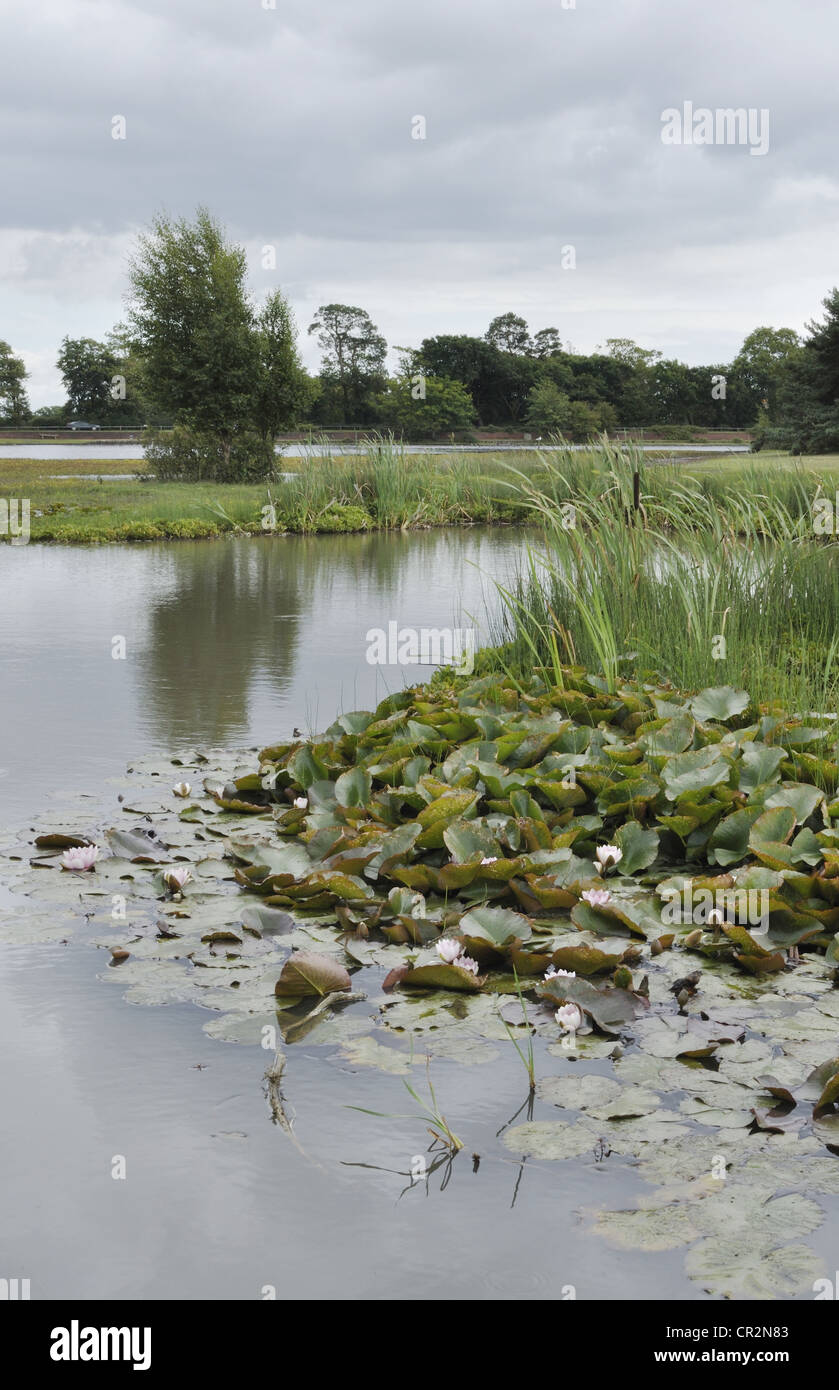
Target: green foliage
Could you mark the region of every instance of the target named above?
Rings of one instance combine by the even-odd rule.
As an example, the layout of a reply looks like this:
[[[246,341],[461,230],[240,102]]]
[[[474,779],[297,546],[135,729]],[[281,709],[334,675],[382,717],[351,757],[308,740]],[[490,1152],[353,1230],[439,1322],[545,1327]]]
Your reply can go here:
[[[253,420],[260,434],[271,442],[280,431],[293,428],[306,413],[313,399],[309,379],[302,366],[296,344],[296,329],[290,308],[281,291],[277,290],[268,296],[256,321],[260,356],[253,411]]]
[[[340,304],[329,304],[319,308],[308,332],[315,335],[323,352],[322,389],[318,404],[319,421],[324,424],[365,425],[374,423],[375,413],[373,398],[384,386],[387,344],[364,309]]]
[[[67,411],[70,418],[78,418],[94,423],[103,423],[110,413],[112,380],[117,371],[117,360],[108,346],[90,338],[73,339],[64,337],[56,362],[68,396]]]
[[[185,424],[177,424],[168,432],[148,431],[144,436],[144,448],[147,466],[160,481],[182,480],[187,481],[213,480],[221,483],[258,481],[269,476],[274,468],[273,443],[252,430],[244,430],[231,437],[198,430]]]
[[[140,238],[138,251],[129,269],[132,297],[129,322],[146,364],[147,389],[154,404],[202,439],[210,436],[218,440],[221,459],[217,476],[230,476],[234,456],[248,460],[250,450],[232,447],[235,438],[252,427],[254,391],[259,377],[259,345],[253,311],[245,290],[246,264],[244,249],[229,245],[219,224],[202,208],[192,222],[161,215],[153,221],[151,231]]]
[[[25,384],[28,372],[22,359],[15,356],[8,342],[0,341],[0,420],[14,426],[23,424],[29,415],[29,404]]]
[[[445,378],[427,377],[404,377],[390,382],[387,391],[375,397],[375,405],[383,427],[406,440],[423,440],[446,434],[469,431],[476,413],[470,396],[462,383]]]

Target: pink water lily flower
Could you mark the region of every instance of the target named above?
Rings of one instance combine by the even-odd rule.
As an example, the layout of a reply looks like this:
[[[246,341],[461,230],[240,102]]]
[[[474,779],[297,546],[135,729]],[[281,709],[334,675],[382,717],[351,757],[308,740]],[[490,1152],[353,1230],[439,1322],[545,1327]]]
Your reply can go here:
[[[620,848],[615,845],[604,845],[597,848],[596,853],[597,864],[596,867],[598,873],[605,874],[609,868],[617,866],[623,856]]]
[[[551,965],[545,973],[544,978],[546,981],[551,979],[560,978],[576,979],[576,972],[558,969]]]
[[[454,963],[461,954],[462,947],[461,943],[451,938],[444,937],[436,942],[436,949],[442,960],[446,963]]]
[[[582,893],[581,898],[593,907],[606,906],[611,900],[611,895],[609,891],[604,889],[590,889]]]
[[[169,888],[174,891],[182,891],[186,884],[192,881],[193,876],[189,868],[185,867],[170,869],[164,875],[164,881]]]
[[[480,973],[477,961],[465,955],[460,955],[455,960],[453,964],[460,968],[469,972],[476,976]]]
[[[583,1025],[583,1013],[576,1004],[566,1004],[556,1011],[555,1017],[557,1022],[564,1032],[574,1033]]]
[[[294,799],[294,807],[298,809],[307,809],[308,805],[308,799],[305,797],[299,797]]]
[[[62,852],[61,863],[62,868],[67,870],[84,871],[92,870],[99,856],[99,848],[95,845],[87,845],[89,846],[73,847]]]
[[[481,862],[481,866],[488,866],[498,862],[498,856],[492,857],[486,857],[482,858]]]

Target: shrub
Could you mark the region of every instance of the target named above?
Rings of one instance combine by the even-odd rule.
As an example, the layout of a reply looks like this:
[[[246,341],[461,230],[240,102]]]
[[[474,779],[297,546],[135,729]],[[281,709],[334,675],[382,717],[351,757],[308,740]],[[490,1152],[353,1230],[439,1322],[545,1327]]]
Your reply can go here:
[[[186,480],[193,481],[210,480],[223,483],[261,481],[270,475],[275,462],[272,442],[263,440],[255,431],[246,431],[227,439],[195,429],[181,422],[168,432],[146,431],[143,438],[145,457],[150,471],[160,481]]]

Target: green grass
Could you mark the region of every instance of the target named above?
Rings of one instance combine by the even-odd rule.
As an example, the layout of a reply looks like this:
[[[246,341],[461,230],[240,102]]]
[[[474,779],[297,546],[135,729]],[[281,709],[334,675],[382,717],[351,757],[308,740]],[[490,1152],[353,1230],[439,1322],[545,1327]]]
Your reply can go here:
[[[813,536],[812,505],[818,489],[835,492],[837,474],[828,468],[815,470],[794,461],[752,457],[720,472],[650,466],[638,457],[614,455],[610,469],[594,483],[569,474],[560,461],[548,490],[518,479],[542,528],[542,540],[533,542],[516,583],[502,591],[504,611],[495,635],[513,672],[544,666],[555,680],[561,663],[578,662],[602,675],[612,691],[622,673],[653,671],[682,690],[729,684],[748,689],[757,703],[800,711],[836,711],[839,689],[839,544],[834,536]],[[632,508],[632,471],[636,466],[641,474],[640,511]],[[574,498],[573,525],[561,506],[566,497]]]
[[[532,502],[537,493],[552,507],[566,501],[584,509],[621,490],[624,505],[631,505],[631,468],[643,471],[647,519],[661,525],[675,505],[684,524],[705,524],[703,511],[725,511],[730,522],[745,507],[742,523],[746,535],[754,524],[767,534],[782,534],[808,517],[816,487],[832,496],[839,484],[839,456],[802,462],[777,454],[701,457],[674,465],[627,448],[600,444],[585,452],[409,455],[391,442],[382,440],[359,455],[334,455],[324,443],[318,456],[278,460],[278,468],[294,477],[277,477],[268,484],[164,483],[137,477],[100,481],[101,474],[139,470],[142,465],[107,458],[46,460],[0,459],[0,497],[29,497],[33,541],[94,542],[219,536],[240,529],[257,535],[265,529],[263,507],[274,504],[278,530],[303,533],[546,520]],[[64,472],[85,475],[79,478],[54,477]]]

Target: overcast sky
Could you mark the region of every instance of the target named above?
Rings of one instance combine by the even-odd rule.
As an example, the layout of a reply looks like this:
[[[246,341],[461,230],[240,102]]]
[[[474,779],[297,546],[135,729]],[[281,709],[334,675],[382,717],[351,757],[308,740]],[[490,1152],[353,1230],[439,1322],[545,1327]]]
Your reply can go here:
[[[187,215],[204,202],[248,248],[255,297],[280,284],[293,302],[306,364],[316,366],[319,352],[306,331],[317,305],[336,300],[366,308],[390,344],[412,344],[435,332],[483,333],[494,315],[513,309],[535,330],[551,324],[579,352],[621,335],[692,363],[729,361],[750,329],[762,323],[801,329],[839,278],[839,178],[837,142],[839,11],[835,0],[631,0],[468,0],[274,0],[184,0],[0,0],[0,121],[0,335],[26,358],[34,406],[64,399],[54,360],[63,335],[102,337],[123,314],[127,259],[137,230],[159,209]],[[664,145],[662,113],[689,101],[696,107],[769,110],[769,153],[752,156],[748,145]],[[276,271],[261,269],[264,246],[276,247]],[[576,269],[562,269],[562,247],[575,247]],[[425,140],[411,137],[416,116],[426,119]],[[126,139],[112,138],[116,116],[124,117]]]

